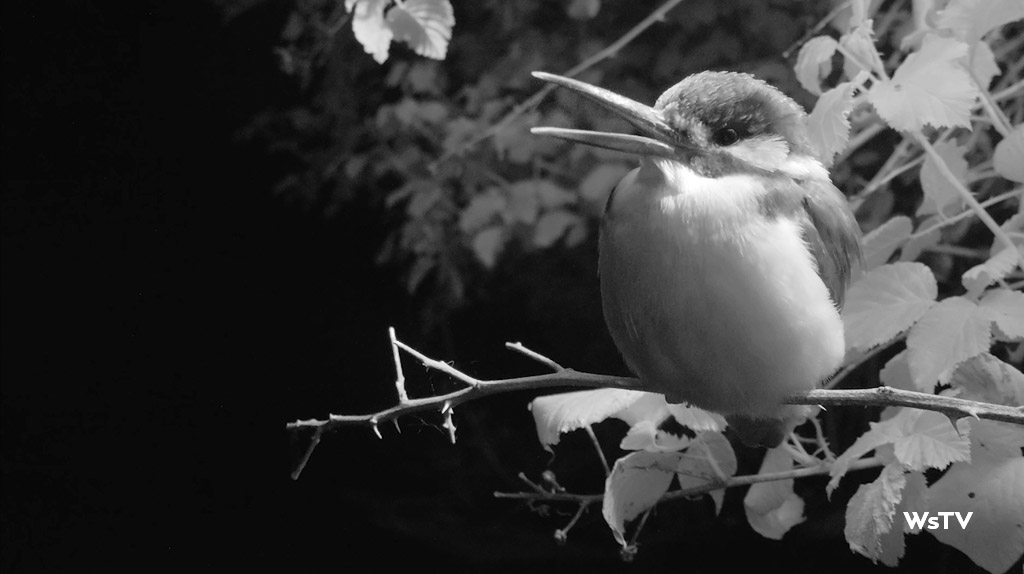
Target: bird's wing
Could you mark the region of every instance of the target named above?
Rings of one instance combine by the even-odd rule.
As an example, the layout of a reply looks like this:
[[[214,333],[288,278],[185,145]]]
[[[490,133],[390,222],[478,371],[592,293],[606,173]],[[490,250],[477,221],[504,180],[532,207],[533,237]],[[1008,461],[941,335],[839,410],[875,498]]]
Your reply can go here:
[[[845,197],[828,181],[816,180],[806,180],[800,183],[805,191],[802,201],[802,207],[808,218],[803,229],[805,238],[817,262],[819,275],[829,290],[834,303],[841,308],[844,301],[845,291],[851,276],[852,265],[861,261],[860,233],[858,225],[847,204]]]

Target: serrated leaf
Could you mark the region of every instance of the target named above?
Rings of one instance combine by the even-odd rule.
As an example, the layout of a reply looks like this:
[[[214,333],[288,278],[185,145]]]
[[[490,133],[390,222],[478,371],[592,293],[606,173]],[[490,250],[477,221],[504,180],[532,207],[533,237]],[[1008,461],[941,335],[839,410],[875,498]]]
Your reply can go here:
[[[970,111],[979,96],[978,88],[959,62],[967,53],[967,45],[962,42],[929,34],[925,39],[920,50],[908,56],[896,71],[891,80],[874,83],[868,95],[868,99],[887,123],[898,130],[907,131],[917,131],[928,125],[935,127],[961,127],[970,128]]]
[[[472,241],[472,249],[478,260],[487,267],[490,268],[494,266],[500,253],[504,246],[506,239],[503,227],[497,226],[492,226],[481,231],[475,235]]]
[[[876,563],[883,555],[883,537],[893,529],[896,509],[902,498],[902,492],[906,484],[906,479],[903,468],[897,463],[890,463],[884,467],[878,478],[869,484],[861,485],[849,502],[846,512],[846,522],[844,533],[851,550],[867,557]]]
[[[624,163],[601,163],[589,172],[582,180],[579,187],[581,196],[586,200],[603,205],[611,191],[617,184],[632,168]]]
[[[1008,247],[1000,250],[984,262],[969,269],[962,275],[961,282],[971,296],[976,296],[990,285],[1005,278],[1019,266],[1019,260],[1017,249],[1013,247]]]
[[[1020,158],[1024,158],[1024,123],[1015,127],[1009,135],[997,144],[993,157],[993,167],[1004,178],[1017,182],[1024,182],[1024,161]]]
[[[985,294],[978,304],[988,312],[1002,336],[1000,340],[1019,340],[1024,339],[1024,293],[1007,289],[994,289]]]
[[[925,392],[931,392],[937,382],[946,383],[957,363],[989,350],[991,339],[991,319],[977,304],[962,297],[950,297],[940,302],[929,310],[913,327],[907,337],[908,359],[913,380],[918,389]]]
[[[855,85],[851,82],[844,82],[822,94],[818,100],[812,112],[807,118],[808,136],[818,156],[826,166],[831,165],[835,155],[844,150],[849,140],[850,123],[848,118],[854,104],[853,96]]]
[[[912,221],[904,216],[898,215],[891,218],[881,225],[864,236],[862,242],[863,261],[865,270],[870,270],[886,263],[895,251],[900,248],[909,237],[913,229]]]
[[[934,276],[928,267],[919,263],[895,263],[877,268],[867,273],[849,289],[842,313],[848,347],[866,350],[891,340],[901,332],[909,328],[934,305],[937,294],[937,286]]]
[[[954,387],[961,390],[960,398],[985,402],[1015,406],[1024,404],[1024,374],[1011,365],[988,353],[984,353],[960,364],[953,373],[949,383]]]
[[[793,492],[794,479],[759,483],[752,485],[744,499],[744,508],[749,523],[756,532],[769,539],[780,540],[789,529],[805,520],[803,512],[804,500]],[[792,470],[794,461],[788,450],[778,447],[767,450],[758,474],[781,472]]]
[[[904,518],[904,512],[927,512],[930,506],[927,497],[927,485],[924,475],[919,472],[911,472],[905,474],[906,483],[901,494],[901,498],[895,509],[893,526],[889,531],[881,536],[881,551],[878,558],[881,562],[890,567],[896,567],[905,552],[905,533],[910,531]],[[904,523],[902,528],[897,525],[902,521]]]
[[[387,12],[386,17],[395,39],[407,43],[418,55],[442,61],[446,56],[452,29],[455,23],[453,8],[448,0],[407,0],[395,5]]]
[[[580,222],[580,217],[573,213],[563,210],[546,211],[540,218],[537,224],[533,239],[533,244],[539,248],[545,248],[549,247],[559,240],[567,231],[571,227]]]
[[[946,207],[952,205],[959,207],[963,204],[963,200],[954,184],[949,181],[940,171],[936,161],[931,155],[927,153],[920,174],[920,180],[925,199],[917,213],[919,215],[944,212]],[[968,163],[965,157],[967,149],[949,141],[944,141],[933,145],[936,151],[959,182],[964,183],[968,169]]]
[[[460,213],[459,226],[464,233],[471,233],[490,223],[495,216],[505,210],[507,206],[507,201],[497,188],[491,188],[486,191],[473,197],[464,210]]]
[[[939,14],[937,22],[938,27],[952,30],[956,36],[969,44],[974,44],[990,31],[1002,25],[1019,19],[1024,18],[1024,4],[1017,0],[951,0],[944,10]]]
[[[625,545],[625,523],[637,517],[641,513],[653,507],[670,486],[680,455],[676,453],[661,453],[637,451],[618,459],[606,480],[603,504],[603,515],[618,543]]]
[[[385,19],[384,10],[392,0],[346,0],[346,8],[350,13],[355,6],[352,21],[353,34],[363,47],[366,53],[371,55],[378,64],[383,64],[388,58],[390,44],[393,38],[393,32]]]
[[[795,67],[794,67],[797,78],[801,85],[809,92],[816,95],[821,95],[821,80],[829,76],[832,71],[832,58],[838,47],[838,42],[833,38],[826,36],[817,36],[804,44],[800,49]]]
[[[930,468],[943,469],[953,462],[970,461],[969,421],[965,419],[958,420],[958,428],[954,428],[949,418],[938,412],[913,409],[904,409],[900,414],[883,424],[900,424],[903,428],[904,436],[894,441],[894,454],[906,469],[920,471]]]
[[[705,431],[724,431],[727,425],[726,421],[721,415],[698,408],[683,404],[669,404],[668,409],[678,423],[698,433]]]
[[[973,459],[971,463],[957,463],[927,490],[933,508],[948,512],[959,512],[962,517],[973,512],[968,527],[928,530],[939,540],[963,552],[977,564],[994,574],[1006,572],[1019,558],[1024,550],[1024,459],[1020,455],[1020,448],[990,448],[983,446],[987,441],[997,445],[999,428],[989,421],[978,421],[972,442]]]
[[[722,433],[713,431],[705,431],[698,436],[680,457],[676,471],[680,488],[685,490],[702,486],[730,478],[735,474],[738,467],[736,457],[731,445]],[[716,513],[720,512],[725,493],[721,489],[709,492],[716,506]]]
[[[622,411],[641,399],[653,395],[645,392],[622,389],[598,389],[563,393],[535,398],[530,406],[535,422],[539,440],[546,449],[550,450],[550,446],[558,444],[561,434],[600,422]]]
[[[691,442],[687,436],[678,436],[659,429],[657,423],[649,420],[643,420],[632,426],[620,443],[620,448],[624,450],[643,450],[653,452],[675,452],[686,448]]]

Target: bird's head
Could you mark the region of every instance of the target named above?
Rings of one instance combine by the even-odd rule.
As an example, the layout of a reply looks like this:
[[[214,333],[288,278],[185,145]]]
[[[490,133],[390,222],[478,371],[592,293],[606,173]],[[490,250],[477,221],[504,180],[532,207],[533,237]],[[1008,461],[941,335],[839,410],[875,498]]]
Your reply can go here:
[[[747,74],[728,72],[703,72],[689,76],[662,94],[652,108],[607,90],[576,80],[548,73],[534,72],[535,77],[569,89],[621,116],[642,134],[634,135],[548,127],[534,128],[532,133],[550,135],[571,141],[634,154],[670,159],[683,164],[703,177],[716,177],[741,173],[761,174],[778,172],[797,159],[814,158],[806,133],[804,111],[797,103],[772,86]]]

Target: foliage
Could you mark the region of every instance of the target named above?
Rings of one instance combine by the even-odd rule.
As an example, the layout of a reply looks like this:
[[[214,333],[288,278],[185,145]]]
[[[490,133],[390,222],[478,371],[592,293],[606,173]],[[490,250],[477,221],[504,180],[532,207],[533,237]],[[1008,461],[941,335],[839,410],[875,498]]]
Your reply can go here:
[[[807,121],[813,144],[854,207],[864,230],[865,264],[850,290],[843,314],[850,366],[860,364],[881,349],[906,343],[878,374],[884,385],[1008,405],[1024,404],[1024,376],[1016,367],[1024,353],[1024,296],[1020,293],[1024,218],[1021,201],[1024,157],[1023,5],[1016,0],[889,2],[854,1],[830,15],[830,32],[802,42],[792,79],[770,62],[743,65],[755,52],[781,52],[815,16],[764,2],[742,6],[697,0],[599,67],[580,69],[577,77],[646,101],[685,74],[709,67],[744,67],[794,93],[797,84],[818,97]],[[481,12],[443,0],[347,0],[342,11],[334,1],[301,1],[283,34],[282,65],[309,85],[318,60],[328,59],[342,23],[351,18],[354,39],[377,63],[388,63],[381,99],[353,133],[332,134],[326,150],[296,154],[310,170],[283,187],[319,191],[327,181],[344,181],[343,188],[366,190],[393,215],[394,227],[379,260],[402,267],[409,291],[427,289],[456,306],[467,297],[467,288],[521,253],[574,247],[592,235],[607,193],[630,167],[622,154],[565,145],[528,134],[537,125],[618,130],[603,114],[560,92],[547,105],[515,105],[538,88],[529,80],[532,69],[567,69],[611,44],[638,8],[575,0],[557,9],[534,2],[483,2]],[[991,572],[1004,572],[1024,553],[1024,430],[1012,425],[976,420],[952,421],[934,412],[892,408],[836,458],[818,432],[808,453],[798,437],[764,455],[760,475],[828,465],[830,494],[853,464],[868,457],[883,468],[875,480],[861,486],[847,504],[845,534],[851,550],[892,567],[905,553],[905,535],[920,533],[902,519],[904,512],[975,511],[971,528],[929,531]],[[666,403],[643,393],[602,389],[538,398],[532,407],[542,445],[551,449],[563,433],[618,417],[630,426],[605,482],[602,512],[618,543],[631,549],[648,512],[670,492],[724,483],[737,472],[736,458],[716,415]],[[788,478],[751,486],[743,503],[754,530],[776,540],[804,519],[803,501]],[[254,137],[287,116],[292,123],[274,136],[284,149],[299,150],[326,125],[337,125],[338,109],[270,111],[249,130]],[[398,41],[419,55],[453,64],[396,58]],[[629,541],[629,522],[643,516]],[[757,47],[739,39],[752,37],[764,43]],[[712,490],[717,509],[724,491]]]

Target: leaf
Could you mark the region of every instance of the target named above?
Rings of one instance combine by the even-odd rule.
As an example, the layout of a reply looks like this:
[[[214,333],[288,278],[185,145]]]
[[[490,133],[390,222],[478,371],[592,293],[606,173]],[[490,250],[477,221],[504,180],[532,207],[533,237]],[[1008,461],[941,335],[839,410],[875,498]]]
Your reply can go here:
[[[721,432],[708,431],[700,434],[680,457],[676,472],[680,487],[685,490],[719,482],[735,475],[737,468],[737,461],[731,445]],[[720,489],[709,492],[716,506],[716,512],[720,512],[725,492]]]
[[[532,224],[536,222],[540,211],[540,201],[533,186],[525,185],[513,185],[508,188],[508,208],[502,214],[504,221],[510,224],[518,222],[525,224]]]
[[[913,228],[911,220],[904,216],[898,215],[891,218],[881,225],[864,236],[862,240],[863,260],[865,270],[870,270],[886,263],[892,255],[909,237]]]
[[[885,385],[891,387],[906,390],[917,390],[912,384],[906,350],[903,350],[887,362],[879,374],[880,381]]]
[[[620,443],[620,448],[624,450],[643,450],[653,452],[675,452],[686,448],[691,442],[687,436],[678,436],[659,429],[657,423],[649,420],[643,420],[632,426]]]
[[[1024,161],[1020,161],[1024,156],[1024,124],[1018,124],[1009,135],[997,144],[993,157],[994,170],[1005,178],[1017,182],[1024,182]]]
[[[969,512],[973,513],[968,528],[953,527],[928,531],[937,539],[963,552],[978,565],[995,574],[1000,574],[1008,570],[1020,557],[1024,549],[1024,461],[1018,448],[999,448],[1001,427],[987,421],[978,421],[972,442],[973,459],[970,464],[957,463],[927,490],[933,508],[948,512],[959,512],[963,517]],[[991,441],[992,447],[984,446]]]
[[[546,450],[551,450],[550,446],[558,444],[561,434],[600,422],[624,410],[640,399],[652,395],[646,392],[621,389],[598,389],[556,394],[535,398],[530,406],[537,428],[538,438]]]
[[[903,468],[897,463],[890,463],[884,467],[878,478],[869,484],[861,485],[849,502],[846,512],[846,522],[844,533],[851,550],[867,557],[876,562],[883,556],[883,536],[893,530],[896,508],[902,497],[902,492],[906,484],[906,478]]]
[[[748,521],[753,529],[766,538],[780,540],[789,529],[805,520],[803,513],[804,501],[793,490],[794,479],[753,484],[744,499],[744,507]],[[757,474],[782,472],[792,470],[793,466],[793,458],[785,448],[777,447],[768,450]]]
[[[885,265],[868,272],[849,290],[842,313],[848,347],[866,350],[891,340],[901,332],[909,328],[934,305],[937,294],[937,285],[931,270],[923,264],[906,262]]]
[[[632,168],[625,163],[600,163],[584,177],[579,186],[580,194],[585,200],[600,204],[602,207],[613,189],[617,184]]]
[[[913,380],[918,389],[929,393],[937,382],[946,383],[958,363],[988,350],[991,339],[991,319],[977,304],[962,297],[950,297],[930,308],[911,330],[907,338],[908,359]]]
[[[866,20],[841,37],[839,43],[853,58],[844,57],[844,72],[848,78],[853,78],[859,73],[864,71],[877,73],[884,69],[883,65],[877,51],[873,37],[873,20]]]
[[[533,244],[539,248],[546,248],[551,246],[561,238],[569,228],[575,225],[581,221],[579,216],[570,212],[563,210],[552,210],[544,213],[538,221],[533,239]]]
[[[943,176],[931,155],[927,153],[920,174],[920,180],[925,199],[917,213],[919,215],[944,212],[945,207],[952,205],[959,207],[963,204],[963,200],[953,183],[948,180]],[[934,145],[934,149],[942,158],[947,166],[961,184],[965,181],[968,168],[968,163],[965,157],[967,149],[949,141],[943,141]]]
[[[818,156],[827,167],[832,164],[835,155],[844,150],[849,140],[850,123],[848,118],[854,104],[853,96],[855,87],[853,82],[844,82],[829,90],[820,96],[812,112],[807,118],[808,136]]]
[[[910,511],[919,513],[928,511],[930,506],[927,496],[927,485],[924,475],[919,472],[911,472],[905,474],[906,483],[901,494],[901,498],[895,509],[894,518],[896,522],[889,531],[881,536],[881,551],[878,559],[887,566],[895,567],[903,556],[905,552],[905,533],[910,531],[905,520],[902,528],[897,525],[906,512]]]
[[[448,0],[406,0],[392,7],[387,14],[387,21],[397,40],[407,43],[418,55],[442,61],[446,56],[452,29],[455,23],[453,8]]]
[[[669,487],[680,455],[676,453],[657,453],[642,451],[637,451],[618,459],[605,483],[605,493],[603,503],[603,516],[611,528],[617,541],[625,547],[625,523],[635,518],[644,511],[653,507]]]
[[[971,296],[976,296],[990,285],[1005,278],[1018,267],[1019,259],[1016,247],[1007,247],[1000,250],[986,261],[967,270],[962,276],[961,281]]]
[[[542,206],[549,209],[563,206],[575,203],[578,198],[575,194],[549,180],[539,179],[535,180],[530,180],[533,186]]]
[[[346,0],[346,10],[352,13],[353,5],[355,9],[352,21],[353,32],[355,37],[363,47],[366,53],[371,55],[378,64],[383,64],[388,58],[390,44],[393,38],[393,32],[385,21],[384,10],[392,0]]]
[[[703,431],[724,431],[727,425],[726,421],[721,415],[698,408],[683,404],[669,404],[667,408],[679,424],[699,433]]]
[[[1015,406],[1024,404],[1024,375],[1013,366],[988,353],[984,353],[958,365],[950,380],[952,386],[963,391],[958,396],[965,399]]]
[[[1001,74],[1001,70],[996,60],[995,55],[989,45],[985,42],[977,42],[972,48],[970,68],[980,87],[987,90],[995,77]]]
[[[970,461],[969,422],[965,419],[958,420],[958,428],[954,428],[949,418],[938,412],[913,409],[904,409],[900,414],[883,424],[900,424],[903,428],[904,436],[894,441],[894,453],[905,469],[920,471],[930,468],[943,469],[953,462],[960,461]]]
[[[986,293],[978,304],[988,312],[1002,336],[999,340],[1015,341],[1024,339],[1024,293],[1007,289],[995,289]]]
[[[1019,19],[1024,18],[1024,4],[1017,0],[951,0],[944,10],[938,15],[938,28],[951,29],[958,38],[970,44],[980,41],[982,37],[990,31],[1002,25]]]
[[[920,50],[908,56],[896,71],[891,80],[874,84],[868,94],[868,98],[883,119],[893,127],[902,131],[917,131],[928,125],[935,127],[961,127],[970,128],[970,111],[979,94],[977,87],[958,61],[967,54],[967,45],[958,41],[929,34],[925,39]]]
[[[838,47],[836,40],[827,36],[818,36],[806,42],[800,49],[795,67],[796,76],[801,85],[809,92],[816,95],[822,95],[820,81],[832,73],[832,58]]]
[[[600,10],[601,4],[600,0],[572,0],[567,9],[567,13],[569,17],[575,20],[586,20],[593,19]]]
[[[459,226],[464,233],[471,233],[490,223],[494,216],[506,209],[507,201],[497,188],[491,188],[483,193],[474,196],[464,210],[460,213]]]
[[[493,226],[487,228],[475,235],[472,241],[472,248],[479,261],[489,268],[494,266],[498,256],[504,246],[506,239],[503,228],[499,226]]]

